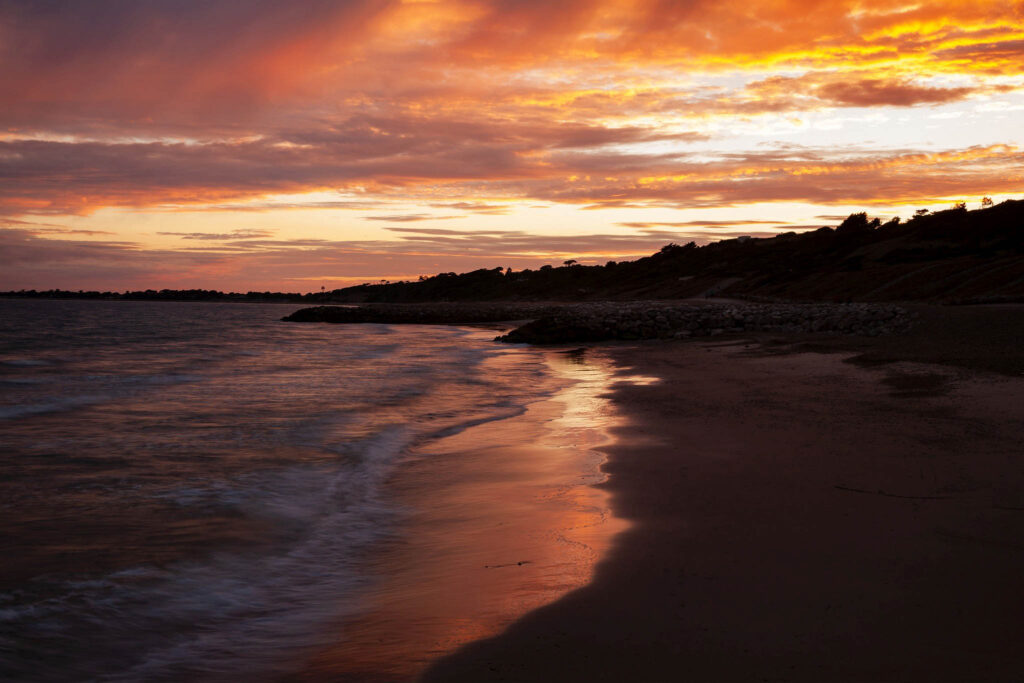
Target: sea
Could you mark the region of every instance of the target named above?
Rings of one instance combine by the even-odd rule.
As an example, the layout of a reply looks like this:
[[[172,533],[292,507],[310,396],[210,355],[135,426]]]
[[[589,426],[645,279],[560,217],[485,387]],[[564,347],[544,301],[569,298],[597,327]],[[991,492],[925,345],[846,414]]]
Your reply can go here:
[[[495,343],[496,327],[298,324],[279,321],[297,305],[104,301],[0,300],[0,681],[412,680],[423,667],[469,641],[494,634],[527,612],[585,583],[616,533],[622,530],[600,488],[603,445],[616,418],[606,394],[616,379],[607,359],[581,349],[540,349]]]

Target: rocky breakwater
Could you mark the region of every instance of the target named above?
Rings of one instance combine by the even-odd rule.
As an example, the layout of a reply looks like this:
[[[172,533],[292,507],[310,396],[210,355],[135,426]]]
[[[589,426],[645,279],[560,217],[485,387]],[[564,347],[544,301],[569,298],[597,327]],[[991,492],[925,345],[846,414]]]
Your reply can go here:
[[[301,309],[281,319],[288,322],[367,323],[403,324],[461,324],[484,323],[536,319],[557,315],[563,310],[563,306],[551,304],[519,303],[430,303],[426,304],[371,304],[356,306],[321,306]]]
[[[729,333],[763,332],[823,333],[876,336],[901,331],[910,325],[911,315],[906,309],[890,304],[691,304],[653,302],[579,303],[538,318],[495,339],[502,342],[541,344],[572,343],[611,340],[706,337]]]

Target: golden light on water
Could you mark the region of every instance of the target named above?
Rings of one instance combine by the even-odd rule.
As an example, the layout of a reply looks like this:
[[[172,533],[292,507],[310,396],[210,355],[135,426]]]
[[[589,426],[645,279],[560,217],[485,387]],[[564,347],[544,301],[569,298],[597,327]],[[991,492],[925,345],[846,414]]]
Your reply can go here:
[[[339,627],[339,644],[316,658],[308,670],[315,675],[362,671],[385,672],[399,680],[411,676],[430,661],[472,641],[497,634],[522,615],[588,583],[598,563],[619,534],[628,528],[628,522],[612,515],[608,493],[593,486],[605,478],[598,468],[604,457],[597,449],[613,442],[609,431],[618,423],[606,396],[613,381],[650,381],[646,378],[613,377],[606,358],[553,353],[545,354],[546,364],[564,385],[552,398],[531,404],[524,415],[479,425],[431,445],[400,471],[393,481],[410,512],[402,538],[389,545],[373,562],[384,578],[371,587],[364,615]],[[498,358],[491,371],[500,372],[501,363],[523,362],[512,355]]]

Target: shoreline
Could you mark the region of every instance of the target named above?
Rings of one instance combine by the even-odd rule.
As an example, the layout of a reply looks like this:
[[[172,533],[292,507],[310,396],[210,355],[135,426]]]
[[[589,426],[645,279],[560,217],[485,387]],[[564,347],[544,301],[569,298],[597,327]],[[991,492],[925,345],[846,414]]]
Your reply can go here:
[[[366,570],[376,578],[364,593],[365,607],[333,627],[335,644],[317,651],[281,681],[378,681],[392,683],[413,680],[436,659],[472,641],[498,634],[520,617],[589,582],[595,564],[624,524],[609,514],[609,493],[593,485],[606,479],[599,467],[605,456],[598,449],[611,441],[605,398],[610,376],[609,362],[602,357],[587,360],[569,351],[532,351],[562,386],[550,395],[528,403],[521,414],[476,425],[425,444],[395,471],[390,483],[396,502],[404,512],[400,531],[371,555]]]
[[[1024,674],[1015,635],[1024,624],[1024,599],[1017,588],[1024,565],[1024,481],[1019,462],[1024,419],[1021,351],[1010,345],[1024,326],[1019,306],[977,309],[967,315],[925,311],[923,326],[909,336],[887,338],[751,337],[607,347],[624,373],[660,376],[660,384],[616,387],[612,399],[627,417],[605,467],[614,511],[633,525],[618,538],[590,584],[524,617],[499,636],[471,644],[427,670],[421,681],[710,681],[1014,680]]]

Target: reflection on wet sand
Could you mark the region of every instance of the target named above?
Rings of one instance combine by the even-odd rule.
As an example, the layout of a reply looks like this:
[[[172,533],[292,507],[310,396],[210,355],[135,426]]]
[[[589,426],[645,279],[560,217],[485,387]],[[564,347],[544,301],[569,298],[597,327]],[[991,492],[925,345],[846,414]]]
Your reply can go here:
[[[432,444],[396,475],[395,485],[410,514],[404,532],[373,560],[372,572],[385,578],[371,590],[367,612],[339,627],[337,645],[313,658],[298,679],[397,681],[411,679],[431,661],[467,642],[496,634],[516,618],[589,582],[594,566],[627,523],[610,515],[608,493],[592,485],[605,479],[599,468],[604,456],[594,449],[610,443],[609,428],[617,423],[606,395],[614,378],[607,359],[580,352],[548,352],[547,365],[567,385],[550,399],[532,404],[522,416],[477,426]]]

